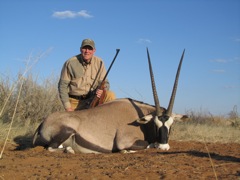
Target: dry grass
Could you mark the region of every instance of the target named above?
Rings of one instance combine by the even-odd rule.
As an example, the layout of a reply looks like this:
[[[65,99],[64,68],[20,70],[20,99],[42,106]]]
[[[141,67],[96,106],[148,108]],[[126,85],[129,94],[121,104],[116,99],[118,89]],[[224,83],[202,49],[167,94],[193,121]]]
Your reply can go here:
[[[171,133],[170,139],[174,140],[189,141],[209,142],[232,143],[240,143],[240,132],[238,128],[230,126],[222,125],[221,126],[204,124],[183,123],[177,123],[173,125],[172,135]]]
[[[188,141],[210,142],[233,143],[240,143],[240,139],[237,137],[240,137],[240,118],[237,111],[237,107],[235,106],[232,111],[230,111],[228,115],[224,116],[215,116],[213,115],[209,112],[201,112],[203,111],[196,112],[190,111],[186,114],[190,117],[187,121],[183,122],[178,122],[173,125],[173,131],[170,139]]]
[[[27,134],[32,134],[41,121],[53,112],[63,110],[63,108],[59,99],[57,89],[57,81],[51,77],[43,82],[42,81],[40,86],[37,78],[33,78],[32,74],[29,74],[24,80],[22,87],[21,94],[18,105],[13,122],[12,128],[10,136],[12,138],[14,133],[15,136]],[[17,86],[12,95],[8,100],[7,105],[3,111],[2,116],[0,116],[0,131],[4,133],[9,129],[10,124],[14,112],[14,108],[17,101],[17,95],[20,89],[21,88]],[[1,79],[0,84],[1,89],[0,90],[1,98],[0,105],[0,109],[2,109],[7,96],[7,92],[9,92],[10,85],[6,82]],[[0,138],[5,135],[1,134]]]
[[[32,68],[41,58],[45,56],[48,52],[44,52],[39,54],[34,57],[30,55],[26,60],[26,67],[23,72],[19,71],[17,78],[10,75],[6,75],[3,73],[0,74],[0,130],[0,140],[7,139],[5,140],[11,141],[15,137],[21,135],[29,135],[33,134],[38,124],[47,116],[53,112],[63,110],[61,103],[58,97],[57,86],[57,78],[55,76],[51,76],[42,81],[38,77],[37,75],[33,75]],[[10,131],[11,133],[7,135]]]

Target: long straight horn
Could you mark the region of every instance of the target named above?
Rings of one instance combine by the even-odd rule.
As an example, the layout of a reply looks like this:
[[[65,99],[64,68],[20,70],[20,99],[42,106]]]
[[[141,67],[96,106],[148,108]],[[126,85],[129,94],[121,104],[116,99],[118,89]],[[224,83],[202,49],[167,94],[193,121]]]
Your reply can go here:
[[[147,52],[149,67],[151,81],[153,94],[154,100],[155,101],[156,113],[157,116],[161,116],[162,114],[161,110],[160,109],[160,105],[157,93],[154,79],[154,75],[153,74],[151,62],[149,52],[147,47]]]
[[[182,62],[184,57],[185,49],[184,49],[180,60],[177,72],[175,79],[175,82],[173,88],[171,97],[168,108],[166,114],[167,116],[171,116],[173,107],[176,94],[178,83],[178,81],[180,73]]]

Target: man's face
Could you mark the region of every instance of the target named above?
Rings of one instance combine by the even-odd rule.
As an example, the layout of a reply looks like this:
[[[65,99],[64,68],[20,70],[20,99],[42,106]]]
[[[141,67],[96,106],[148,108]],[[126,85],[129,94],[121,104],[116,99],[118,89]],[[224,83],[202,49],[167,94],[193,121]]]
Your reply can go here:
[[[96,50],[94,49],[90,46],[85,46],[81,48],[81,52],[83,59],[87,62],[89,62],[94,54]]]

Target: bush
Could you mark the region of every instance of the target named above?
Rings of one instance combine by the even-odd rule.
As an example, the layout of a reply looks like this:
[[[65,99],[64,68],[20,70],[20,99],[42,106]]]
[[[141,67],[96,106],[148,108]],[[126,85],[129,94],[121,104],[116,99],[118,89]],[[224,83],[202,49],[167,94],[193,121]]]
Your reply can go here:
[[[224,126],[229,125],[235,127],[240,127],[240,120],[239,115],[238,115],[236,106],[234,106],[233,110],[228,113],[228,116],[213,115],[209,112],[205,112],[201,111],[197,112],[195,111],[191,111],[191,110],[187,112],[187,116],[189,117],[188,123],[195,124],[202,124],[216,126]]]
[[[1,123],[8,123],[11,121],[12,117],[16,104],[19,92],[20,90],[20,96],[18,101],[19,101],[13,124],[16,126],[23,126],[27,127],[32,124],[36,124],[41,122],[44,118],[53,112],[63,110],[62,105],[58,96],[57,83],[57,79],[52,77],[48,78],[41,83],[36,76],[35,78],[32,73],[28,73],[27,78],[22,78],[21,72],[19,73],[17,82],[20,82],[16,86],[12,93],[12,94],[7,102],[7,99],[11,90],[10,86],[14,85],[10,83],[9,78],[3,80],[1,77],[0,82],[0,108],[2,109],[6,100],[7,104],[2,114],[0,119]]]

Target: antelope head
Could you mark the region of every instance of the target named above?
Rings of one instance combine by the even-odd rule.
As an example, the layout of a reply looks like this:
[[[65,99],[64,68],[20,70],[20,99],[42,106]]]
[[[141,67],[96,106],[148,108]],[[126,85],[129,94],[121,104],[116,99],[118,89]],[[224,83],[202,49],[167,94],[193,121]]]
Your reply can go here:
[[[168,139],[170,131],[171,126],[173,123],[172,111],[176,94],[178,84],[178,80],[180,73],[182,63],[185,51],[184,49],[181,57],[176,75],[174,84],[171,96],[168,107],[166,111],[163,111],[161,107],[160,109],[160,104],[157,93],[152,68],[149,52],[147,47],[147,52],[149,68],[151,80],[153,94],[156,110],[156,112],[155,116],[151,115],[149,115],[153,117],[148,117],[148,119],[153,118],[156,132],[156,142],[154,146],[163,150],[168,150],[170,147],[168,143]]]

